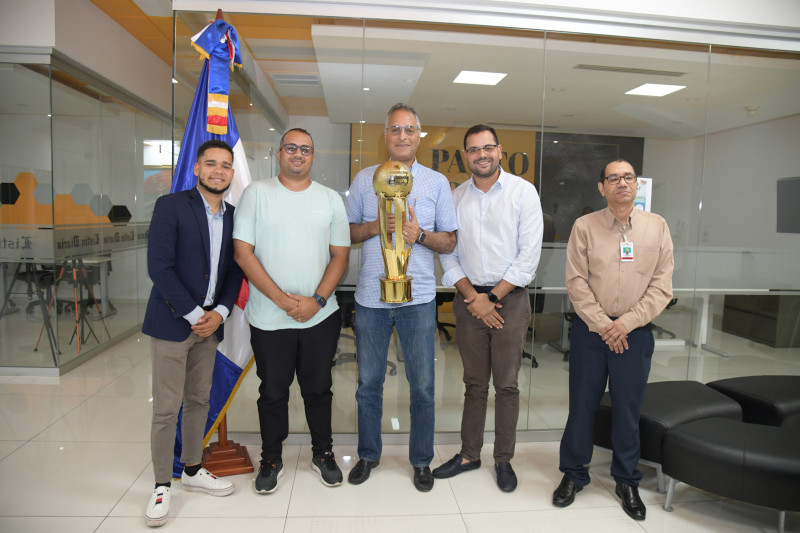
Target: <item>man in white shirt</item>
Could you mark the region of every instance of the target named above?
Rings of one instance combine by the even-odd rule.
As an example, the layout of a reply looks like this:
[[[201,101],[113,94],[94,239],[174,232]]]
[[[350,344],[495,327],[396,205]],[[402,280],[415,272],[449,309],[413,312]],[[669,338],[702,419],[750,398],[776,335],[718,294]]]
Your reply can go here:
[[[457,343],[464,367],[465,398],[461,429],[462,451],[432,472],[435,478],[448,478],[480,467],[490,376],[495,387],[495,429],[494,458],[498,487],[507,493],[516,489],[517,479],[510,462],[514,454],[519,404],[518,378],[524,343],[531,317],[531,309],[527,287],[534,278],[541,252],[543,221],[539,196],[532,183],[506,172],[500,167],[502,147],[493,128],[478,124],[467,131],[464,138],[466,161],[472,173],[471,179],[460,185],[453,193],[458,222],[458,241],[453,254],[439,254],[444,271],[443,284],[456,286],[458,293],[454,300]]]

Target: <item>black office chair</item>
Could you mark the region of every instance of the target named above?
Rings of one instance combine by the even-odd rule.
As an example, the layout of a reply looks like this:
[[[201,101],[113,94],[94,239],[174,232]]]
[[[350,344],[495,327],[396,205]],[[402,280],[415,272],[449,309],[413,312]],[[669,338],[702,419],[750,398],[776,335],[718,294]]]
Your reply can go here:
[[[442,304],[453,301],[455,296],[455,292],[440,292],[436,291],[436,317],[438,330],[443,334],[448,342],[452,342],[452,337],[446,328],[450,327],[455,329],[455,324],[441,322],[439,319],[439,308]]]

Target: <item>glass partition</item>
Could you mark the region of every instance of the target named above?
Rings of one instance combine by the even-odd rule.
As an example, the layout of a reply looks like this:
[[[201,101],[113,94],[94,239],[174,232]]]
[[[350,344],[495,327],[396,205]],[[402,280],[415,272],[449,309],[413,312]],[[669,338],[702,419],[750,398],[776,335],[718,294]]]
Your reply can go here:
[[[4,93],[8,100],[0,126],[5,138],[2,157],[3,191],[2,205],[3,303],[12,313],[2,312],[0,328],[5,328],[0,342],[1,366],[52,369],[58,374],[96,353],[104,346],[138,329],[150,286],[146,273],[146,242],[151,209],[147,209],[146,180],[154,172],[146,162],[144,145],[169,133],[168,122],[111,93],[107,84],[58,61],[50,65],[25,65],[0,63]],[[17,248],[16,239],[25,244]]]
[[[796,57],[732,55],[713,48],[710,53],[708,119],[704,156],[704,172],[697,247],[696,291],[701,305],[694,322],[697,337],[703,349],[693,354],[689,377],[703,382],[721,378],[758,374],[800,374],[800,285],[796,265],[800,264],[800,225],[797,216],[797,203],[800,198],[799,156],[796,147],[797,133],[800,129],[800,64]]]
[[[358,170],[389,159],[382,136],[386,111],[396,102],[407,102],[419,111],[424,134],[417,155],[420,162],[445,174],[454,188],[469,177],[462,151],[462,136],[469,126],[484,122],[496,128],[504,151],[503,168],[533,182],[539,192],[545,219],[545,239],[537,276],[529,289],[534,315],[519,382],[522,402],[518,430],[559,430],[567,415],[568,336],[572,311],[564,284],[565,250],[574,219],[606,205],[595,186],[603,161],[625,157],[648,182],[647,208],[667,219],[675,246],[674,300],[655,321],[656,347],[650,381],[685,379],[709,380],[756,371],[726,356],[726,343],[743,343],[779,373],[796,372],[791,348],[769,348],[751,332],[742,341],[727,323],[743,320],[741,307],[758,307],[749,321],[766,313],[776,314],[775,327],[793,339],[800,334],[793,271],[798,258],[793,234],[774,231],[781,187],[792,187],[798,156],[788,148],[798,125],[798,58],[764,52],[718,49],[703,45],[422,23],[239,14],[229,16],[269,84],[267,100],[289,114],[286,125],[270,121],[263,102],[245,90],[235,110],[254,180],[276,174],[277,164],[264,164],[275,152],[280,132],[299,126],[312,132],[317,152],[312,178],[344,194]],[[463,388],[451,306],[452,288],[439,290],[439,334],[436,353],[437,432],[455,432],[460,428]],[[334,432],[356,432],[354,333],[345,320],[334,377]],[[386,375],[384,433],[406,433],[408,426],[408,390],[401,351],[393,339],[389,353],[390,369]],[[177,71],[181,83],[176,90],[176,125],[188,110],[192,82],[201,64],[183,41],[206,24],[207,14],[184,13],[179,16]],[[234,431],[259,431],[254,407],[259,379],[251,372],[231,406],[229,427]],[[452,83],[461,70],[498,72],[506,75],[497,85],[465,85]],[[357,279],[359,247],[352,248],[351,265],[339,289],[341,301],[348,302]],[[299,389],[292,388],[292,432],[305,431]],[[674,91],[658,97],[627,93],[645,84],[672,85]],[[759,195],[757,223],[740,213],[754,193]],[[768,290],[767,299],[743,303],[729,296],[759,295]],[[486,428],[493,425],[491,404]]]
[[[53,253],[53,211],[47,207],[53,203],[53,185],[51,153],[50,65],[36,64],[0,63],[0,87],[5,100],[0,110],[0,226],[3,232],[0,241],[2,305],[0,312],[0,366],[11,367],[54,368],[59,359],[56,321],[51,319],[50,311],[54,280]]]

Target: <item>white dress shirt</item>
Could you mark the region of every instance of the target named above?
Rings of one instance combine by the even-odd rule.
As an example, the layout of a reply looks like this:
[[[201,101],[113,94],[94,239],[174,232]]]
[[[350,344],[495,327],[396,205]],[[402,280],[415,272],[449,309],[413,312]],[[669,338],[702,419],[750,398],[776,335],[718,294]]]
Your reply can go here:
[[[458,223],[458,238],[455,250],[450,254],[439,254],[444,273],[442,283],[447,286],[452,286],[459,280],[465,277],[475,286],[494,286],[502,279],[515,286],[526,287],[533,281],[540,257],[543,229],[543,221],[540,200],[536,189],[530,182],[506,172],[501,168],[499,177],[488,192],[484,193],[474,185],[474,177],[462,184],[453,191]]]

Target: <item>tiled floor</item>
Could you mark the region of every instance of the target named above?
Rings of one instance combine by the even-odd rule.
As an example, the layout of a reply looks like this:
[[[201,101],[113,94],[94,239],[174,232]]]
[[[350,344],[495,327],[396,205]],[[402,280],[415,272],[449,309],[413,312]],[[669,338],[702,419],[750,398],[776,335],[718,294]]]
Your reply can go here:
[[[454,532],[489,533],[590,531],[595,532],[768,532],[777,530],[778,512],[720,498],[679,484],[672,514],[660,509],[665,497],[656,492],[654,470],[643,466],[642,496],[649,509],[647,520],[637,524],[621,511],[608,470],[611,457],[598,451],[592,463],[593,481],[569,509],[554,509],[549,500],[558,480],[558,442],[520,442],[513,462],[521,483],[513,494],[498,491],[491,466],[491,445],[485,448],[482,469],[436,483],[431,493],[423,494],[413,489],[406,445],[385,445],[381,465],[364,485],[324,488],[311,468],[309,445],[291,444],[284,449],[285,473],[275,494],[258,496],[253,490],[252,474],[233,477],[238,490],[226,499],[182,491],[179,481],[174,484],[171,518],[162,531],[313,532]],[[149,452],[149,430],[151,373],[147,338],[136,334],[60,378],[0,376],[0,532],[112,532],[145,531],[143,512],[152,487],[152,468]],[[533,371],[531,400],[541,424],[558,424],[565,413],[561,355],[539,347],[540,367]],[[437,389],[453,389],[439,404],[440,424],[455,425],[460,414],[455,356],[447,346],[437,354]],[[796,368],[796,358],[767,356],[739,347],[734,339],[718,339],[734,357],[752,357],[753,370],[766,366]],[[338,417],[352,417],[353,365],[336,368]],[[395,384],[387,383],[389,419],[395,414],[402,431],[403,378],[391,376]],[[679,378],[670,372],[671,358],[688,356],[681,351],[659,352],[654,360],[654,376],[661,380]],[[353,438],[341,437],[334,450],[345,473],[355,464]],[[437,444],[433,467],[450,458],[460,448],[454,444]],[[240,438],[257,462],[259,438],[251,433]],[[800,514],[787,513],[786,531],[800,532]],[[253,416],[255,409],[241,401],[240,421]],[[302,432],[302,416],[293,403],[292,420]],[[711,354],[705,366],[719,365]]]

